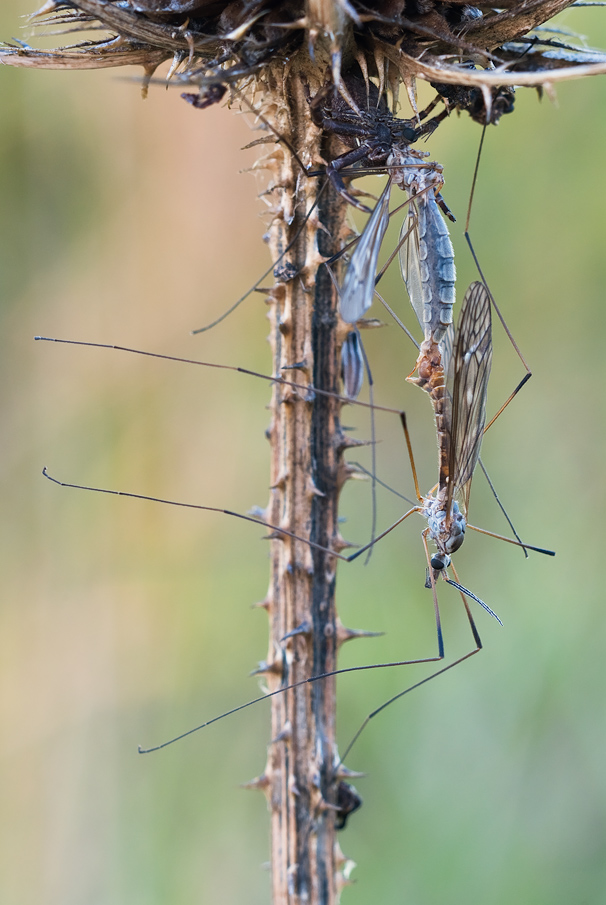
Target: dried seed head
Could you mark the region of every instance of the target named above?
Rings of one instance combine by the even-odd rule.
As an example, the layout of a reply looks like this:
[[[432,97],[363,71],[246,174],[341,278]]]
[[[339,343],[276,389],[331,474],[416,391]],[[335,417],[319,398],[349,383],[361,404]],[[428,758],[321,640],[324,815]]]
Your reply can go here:
[[[266,75],[280,75],[287,59],[290,66],[304,66],[318,84],[328,80],[352,107],[352,99],[341,75],[357,61],[368,86],[370,77],[382,88],[389,87],[395,100],[400,83],[405,85],[414,107],[416,78],[423,78],[450,92],[449,86],[481,89],[461,107],[481,121],[495,122],[512,109],[511,96],[502,95],[502,86],[552,84],[560,80],[606,71],[606,56],[577,43],[555,51],[536,29],[570,4],[570,0],[543,0],[494,14],[494,4],[480,0],[472,8],[459,2],[416,1],[414,19],[403,16],[403,4],[380,0],[370,4],[356,0],[262,0],[252,5],[222,0],[123,0],[118,4],[100,0],[50,0],[31,16],[34,25],[51,26],[55,33],[82,31],[83,42],[44,53],[22,44],[7,45],[0,53],[3,63],[47,68],[102,68],[132,64],[142,65],[148,77],[163,60],[173,60],[171,75],[176,82],[197,87],[199,94],[185,93],[186,101],[203,108],[221,100],[229,88],[248,89],[267,88]]]

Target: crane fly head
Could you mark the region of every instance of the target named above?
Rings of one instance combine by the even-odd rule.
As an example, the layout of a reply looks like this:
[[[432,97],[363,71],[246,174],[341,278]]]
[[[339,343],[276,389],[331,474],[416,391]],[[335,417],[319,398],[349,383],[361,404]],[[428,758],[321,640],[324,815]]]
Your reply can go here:
[[[393,123],[392,132],[395,139],[407,143],[413,142],[418,138],[417,130],[411,121],[404,120],[400,121],[397,120]]]

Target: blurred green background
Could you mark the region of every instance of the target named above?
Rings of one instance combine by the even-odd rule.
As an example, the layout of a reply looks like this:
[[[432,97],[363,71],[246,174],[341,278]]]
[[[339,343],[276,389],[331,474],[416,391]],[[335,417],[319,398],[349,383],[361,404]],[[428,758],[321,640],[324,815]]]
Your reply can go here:
[[[268,902],[268,820],[264,797],[238,787],[264,769],[269,706],[255,707],[154,756],[140,757],[136,745],[157,743],[257,694],[257,682],[246,675],[266,653],[266,617],[250,605],[265,597],[268,550],[259,530],[221,516],[60,489],[41,478],[42,465],[62,479],[246,511],[267,501],[267,386],[252,379],[102,350],[33,343],[34,334],[106,342],[270,370],[263,297],[255,295],[217,330],[197,338],[188,334],[231,304],[268,267],[260,180],[241,172],[255,157],[238,149],[255,137],[247,117],[216,108],[195,112],[173,92],[154,87],[143,104],[132,70],[82,73],[0,70],[0,273],[3,448],[1,569],[2,849],[0,899],[8,905],[139,905]],[[522,537],[557,550],[556,560],[522,553],[489,538],[472,535],[456,558],[461,580],[499,612],[505,627],[477,612],[484,652],[395,705],[368,727],[347,763],[369,775],[355,782],[365,802],[340,839],[345,854],[359,864],[342,903],[460,903],[548,905],[606,902],[604,539],[604,356],[606,81],[603,77],[558,87],[556,103],[519,90],[515,113],[488,133],[470,229],[487,279],[535,376],[487,436],[482,457]],[[378,547],[370,564],[339,569],[339,611],[345,624],[388,633],[345,648],[341,665],[430,655],[435,648],[430,597],[423,587],[422,523],[410,521]],[[436,453],[430,405],[423,394],[403,382],[416,357],[406,338],[392,326],[365,336],[380,402],[407,408],[423,490],[436,481]],[[475,273],[461,234],[480,129],[467,118],[452,117],[433,137],[428,149],[445,167],[445,197],[455,213],[459,298]],[[342,749],[369,710],[429,670],[346,675],[340,682],[339,736]],[[378,420],[380,476],[410,495],[412,484],[399,424],[385,415]],[[488,409],[495,410],[524,372],[498,326]],[[369,487],[354,481],[342,497],[346,537],[362,543],[369,530]],[[459,598],[447,588],[441,595],[448,656],[455,657],[471,647]],[[499,532],[506,527],[480,474],[472,492],[472,522]],[[604,12],[578,9],[560,20],[606,47]],[[0,36],[16,36],[29,2],[5,0],[0,11]],[[382,291],[414,323],[396,270]],[[401,514],[401,503],[381,494],[379,525]],[[365,413],[351,407],[343,420],[369,437]]]

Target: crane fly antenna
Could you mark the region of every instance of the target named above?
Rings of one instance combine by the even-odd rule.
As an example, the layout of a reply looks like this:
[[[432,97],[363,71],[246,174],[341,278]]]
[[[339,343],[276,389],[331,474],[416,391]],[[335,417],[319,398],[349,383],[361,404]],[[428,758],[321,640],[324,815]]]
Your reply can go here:
[[[462,593],[475,601],[503,627],[503,624],[501,620],[495,612],[483,601],[472,592],[457,582],[449,578],[445,578],[446,583],[454,587]]]

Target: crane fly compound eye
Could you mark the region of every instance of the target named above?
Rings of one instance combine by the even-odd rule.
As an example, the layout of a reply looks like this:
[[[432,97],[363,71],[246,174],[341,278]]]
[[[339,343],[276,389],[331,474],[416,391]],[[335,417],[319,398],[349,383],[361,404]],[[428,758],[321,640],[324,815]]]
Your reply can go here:
[[[402,125],[402,135],[405,140],[410,142],[414,142],[418,136],[416,128],[406,125]]]

